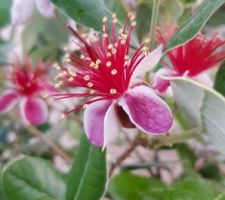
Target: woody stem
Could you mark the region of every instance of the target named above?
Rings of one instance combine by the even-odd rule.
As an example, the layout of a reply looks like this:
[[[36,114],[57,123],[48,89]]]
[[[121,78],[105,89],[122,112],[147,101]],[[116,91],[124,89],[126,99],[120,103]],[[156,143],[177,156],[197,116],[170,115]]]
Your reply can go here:
[[[185,141],[189,139],[199,137],[202,132],[203,131],[199,128],[193,128],[193,129],[179,133],[180,134],[173,134],[162,136],[158,136],[154,137],[150,140],[149,140],[148,144],[149,148],[157,148],[161,146],[168,146],[172,145],[176,143],[180,143]]]
[[[40,131],[33,126],[27,126],[26,128],[30,133],[36,137],[41,139],[57,154],[64,160],[65,160],[65,162],[69,164],[71,160],[71,158],[58,146],[45,135]]]

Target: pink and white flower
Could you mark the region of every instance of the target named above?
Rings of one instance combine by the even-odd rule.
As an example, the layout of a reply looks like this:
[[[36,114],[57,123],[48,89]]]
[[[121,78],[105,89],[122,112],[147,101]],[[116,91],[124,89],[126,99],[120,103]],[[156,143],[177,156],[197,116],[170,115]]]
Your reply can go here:
[[[170,85],[170,81],[162,78],[162,76],[185,76],[191,78],[204,84],[208,86],[212,86],[212,82],[207,75],[203,73],[207,70],[217,66],[219,62],[225,59],[225,40],[219,37],[219,34],[215,35],[211,38],[206,38],[202,33],[198,33],[193,39],[182,45],[173,49],[169,50],[166,55],[169,60],[170,64],[162,63],[165,67],[160,69],[156,74],[154,80],[153,86],[157,91],[161,93],[165,92]],[[174,26],[169,28],[167,27],[166,31],[161,31],[160,27],[157,30],[156,38],[159,43],[167,44],[174,34],[177,28]]]
[[[162,54],[162,45],[147,55],[146,48],[142,45],[130,58],[130,47],[131,33],[135,25],[134,16],[130,15],[123,28],[119,30],[119,34],[116,33],[116,24],[117,20],[114,14],[110,28],[107,26],[107,18],[103,17],[103,33],[102,37],[96,35],[91,41],[87,41],[71,28],[70,29],[76,38],[80,40],[80,54],[72,52],[66,55],[64,60],[67,62],[67,67],[58,67],[59,73],[56,78],[58,79],[57,86],[81,87],[87,89],[83,92],[66,94],[54,94],[55,99],[72,98],[80,97],[89,98],[84,103],[65,113],[68,114],[77,110],[83,107],[85,108],[84,117],[84,128],[87,136],[91,143],[97,146],[104,147],[115,138],[120,131],[122,127],[136,127],[146,133],[156,134],[166,133],[171,126],[173,121],[172,114],[168,106],[147,84],[142,81],[131,83],[137,77],[149,71],[159,60]],[[109,29],[113,34],[109,35]]]
[[[36,65],[33,70],[30,62],[27,57],[23,65],[18,62],[13,65],[11,73],[8,75],[8,79],[9,83],[6,87],[7,88],[4,93],[0,97],[0,113],[6,113],[15,106],[18,102],[22,118],[27,123],[35,125],[39,125],[43,123],[47,120],[48,114],[47,104],[45,102],[42,98],[42,95],[47,92],[51,92],[56,91],[51,85],[47,83],[46,70],[45,65],[41,62]]]
[[[21,0],[13,0],[13,2],[11,10],[11,18],[12,22],[14,25],[18,25],[25,24],[32,16],[36,8],[44,17],[48,18],[51,18],[55,16],[55,12],[53,4],[49,1],[51,0],[25,0],[27,1]]]

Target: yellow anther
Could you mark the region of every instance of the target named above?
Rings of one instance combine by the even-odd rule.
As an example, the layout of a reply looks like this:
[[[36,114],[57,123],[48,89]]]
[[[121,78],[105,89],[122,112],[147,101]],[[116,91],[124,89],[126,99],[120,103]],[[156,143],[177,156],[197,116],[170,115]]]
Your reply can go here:
[[[83,109],[86,109],[88,105],[89,104],[83,104],[82,108],[83,106]]]
[[[63,62],[66,63],[66,64],[71,62],[71,59],[69,57],[68,59],[64,59]]]
[[[90,80],[90,76],[88,75],[86,75],[82,78],[86,81]]]
[[[103,23],[106,23],[108,19],[106,19],[108,18],[104,16],[102,20]]]
[[[70,50],[69,49],[66,45],[64,48],[64,52],[65,50],[66,52]]]
[[[95,94],[97,92],[95,90],[91,89],[90,92],[90,94]]]
[[[58,70],[60,70],[61,69],[59,65],[57,64],[59,63],[54,63],[53,66],[55,68]]]
[[[89,88],[93,87],[93,83],[92,82],[88,82],[87,85]]]
[[[44,98],[48,98],[49,96],[49,94],[47,93],[43,93],[40,95]]]
[[[90,64],[90,67],[94,67],[95,65],[94,61],[93,63],[92,61]]]
[[[118,70],[115,69],[111,70],[111,74],[114,75],[118,74],[117,73],[117,71]]]
[[[113,47],[112,43],[111,45],[110,43],[108,46],[108,49],[112,49]]]
[[[113,22],[114,24],[118,22],[118,20],[119,19],[115,18],[112,20],[112,24]]]
[[[101,63],[100,59],[97,59],[96,62],[96,64],[100,64]]]
[[[129,58],[129,55],[127,55],[123,58],[126,60],[130,59]]]
[[[70,69],[68,71],[69,75],[73,76],[74,77],[77,75],[76,72]]]
[[[109,61],[107,61],[106,66],[109,67],[113,64]]]
[[[75,78],[71,77],[69,78],[68,79],[69,83],[70,82],[74,81],[74,79]]]
[[[119,33],[120,35],[123,34],[123,29],[119,29]]]
[[[60,82],[57,83],[53,86],[56,88],[60,88],[62,85],[62,83]]]
[[[116,52],[117,52],[115,48],[114,48],[111,50],[112,54],[116,54]]]
[[[136,26],[136,21],[133,21],[131,24],[132,27]]]
[[[49,103],[51,103],[55,100],[54,99],[50,97],[50,98],[47,99],[48,104]]]
[[[111,57],[111,53],[108,52],[107,55],[107,57]]]
[[[112,95],[117,93],[117,90],[115,88],[111,88],[110,90],[110,94],[112,94]]]
[[[92,67],[97,70],[98,68],[99,70],[99,64],[96,64]]]
[[[62,113],[60,116],[60,119],[64,119],[65,118],[65,114]]]
[[[82,53],[80,56],[81,59],[85,59],[85,57]]]
[[[117,17],[115,12],[114,14],[113,12],[112,17],[112,18],[116,18]]]
[[[129,14],[128,12],[128,16],[131,21],[135,19],[135,15],[134,14],[130,12]]]

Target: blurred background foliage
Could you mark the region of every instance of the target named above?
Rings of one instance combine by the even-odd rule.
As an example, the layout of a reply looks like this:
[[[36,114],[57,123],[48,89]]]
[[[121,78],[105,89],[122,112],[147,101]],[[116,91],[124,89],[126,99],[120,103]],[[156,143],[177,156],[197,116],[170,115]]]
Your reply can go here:
[[[121,163],[118,170],[118,174],[110,180],[108,189],[106,193],[106,198],[117,200],[209,200],[225,200],[225,162],[225,156],[212,150],[200,138],[192,143],[187,143],[177,144],[170,147],[162,147],[156,150],[151,150],[154,155],[153,160],[149,157],[142,158],[137,150],[138,163],[136,160],[130,163]],[[14,26],[10,25],[10,11],[12,0],[0,0],[0,31],[11,33],[5,37],[1,34],[0,43],[0,66],[6,66],[11,63],[7,58],[8,54],[15,50],[17,43],[15,40],[17,34],[21,34],[21,39],[20,44],[24,52],[30,55],[34,63],[41,59],[49,63],[60,62],[64,52],[64,47],[71,41],[69,32],[67,26],[69,22],[67,17],[59,10],[56,11],[56,17],[52,19],[46,19],[38,13],[34,13],[28,23],[19,28]],[[1,169],[7,163],[19,155],[23,154],[40,157],[53,162],[55,154],[44,141],[42,137],[37,137],[33,130],[23,125],[20,120],[10,115],[4,115],[0,117],[0,153]],[[84,24],[100,30],[101,19],[95,23],[89,20],[93,14],[99,16],[107,9],[112,13],[117,13],[119,19],[122,23],[130,10],[136,12],[137,24],[134,36],[135,41],[143,42],[147,39],[150,28],[151,15],[152,11],[152,0],[136,0],[137,6],[133,7],[120,0],[102,0],[96,13],[90,13],[78,19],[77,27],[81,32],[85,32],[87,28],[80,26]],[[80,115],[75,115],[55,124],[49,123],[36,127],[44,136],[58,145],[72,158],[78,146],[66,147],[61,143],[62,137],[65,133],[70,135],[71,140],[78,141],[82,132]],[[193,0],[161,0],[159,14],[158,25],[163,27],[167,25],[181,25],[192,15],[194,10],[201,1]],[[225,6],[222,6],[207,23],[204,31],[209,32],[213,30],[213,32],[220,31],[225,35],[224,25],[225,13]],[[215,88],[224,95],[225,70],[222,66],[216,76]],[[176,152],[176,160],[170,160],[169,156],[166,162],[159,159],[160,152]],[[185,130],[191,127],[186,123],[181,114],[177,112],[175,116]],[[177,176],[173,177],[173,168],[177,165],[181,166],[182,172]],[[171,175],[172,179],[172,184],[166,185],[162,174]],[[98,165],[93,161],[103,155],[96,153],[92,158],[93,167]],[[0,85],[3,86],[5,76],[1,71],[0,78]],[[91,172],[90,176],[97,179],[100,177]],[[5,200],[2,193],[0,189],[0,200]],[[91,1],[87,1],[87,10],[91,5]],[[82,158],[87,156],[80,149]],[[9,179],[5,176],[7,184],[11,184]],[[64,180],[60,178],[60,183],[64,185]],[[29,163],[35,162],[31,159],[26,161]],[[40,166],[40,173],[45,171]],[[18,164],[18,170],[23,168]],[[42,163],[42,167],[49,164]],[[58,178],[53,176],[52,181]],[[176,108],[171,102],[171,107]],[[197,152],[197,147],[202,150]],[[63,175],[67,176],[64,169]],[[8,199],[16,199],[13,196]],[[73,15],[78,15],[75,11]],[[55,2],[60,4],[59,0]],[[10,170],[4,173],[10,173]]]

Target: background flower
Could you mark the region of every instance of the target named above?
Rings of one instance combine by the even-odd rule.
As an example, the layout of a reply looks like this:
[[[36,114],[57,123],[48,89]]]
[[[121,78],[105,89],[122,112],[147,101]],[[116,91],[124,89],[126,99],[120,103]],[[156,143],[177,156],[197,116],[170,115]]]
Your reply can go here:
[[[45,17],[50,18],[54,17],[55,14],[54,7],[52,4],[49,0],[25,0],[27,1],[19,0],[13,0],[13,4],[11,10],[11,19],[13,24],[15,25],[19,25],[24,24],[31,18],[33,14],[35,9],[36,9]]]
[[[212,86],[212,82],[203,72],[213,67],[218,66],[219,62],[225,59],[225,40],[223,39],[217,34],[209,38],[200,33],[198,33],[193,39],[182,45],[176,48],[169,50],[166,55],[169,60],[169,64],[162,62],[164,68],[159,70],[155,75],[154,86],[159,92],[163,92],[167,89],[170,84],[167,80],[160,78],[164,75],[173,76],[186,76],[203,83],[209,86]],[[167,44],[168,42],[175,32],[177,28],[174,26],[170,27],[166,27],[168,31],[161,31],[159,27],[157,30],[156,38],[159,43]]]
[[[35,125],[39,125],[46,122],[48,114],[47,108],[47,104],[42,99],[42,95],[48,92],[52,92],[56,90],[48,83],[46,78],[47,76],[47,69],[44,63],[40,61],[33,70],[31,64],[27,56],[22,64],[18,62],[12,65],[12,72],[9,73],[8,78],[8,84],[5,88],[5,92],[0,96],[0,112],[5,113],[9,111],[16,103],[20,103],[19,104],[21,115],[24,121],[31,124]]]

